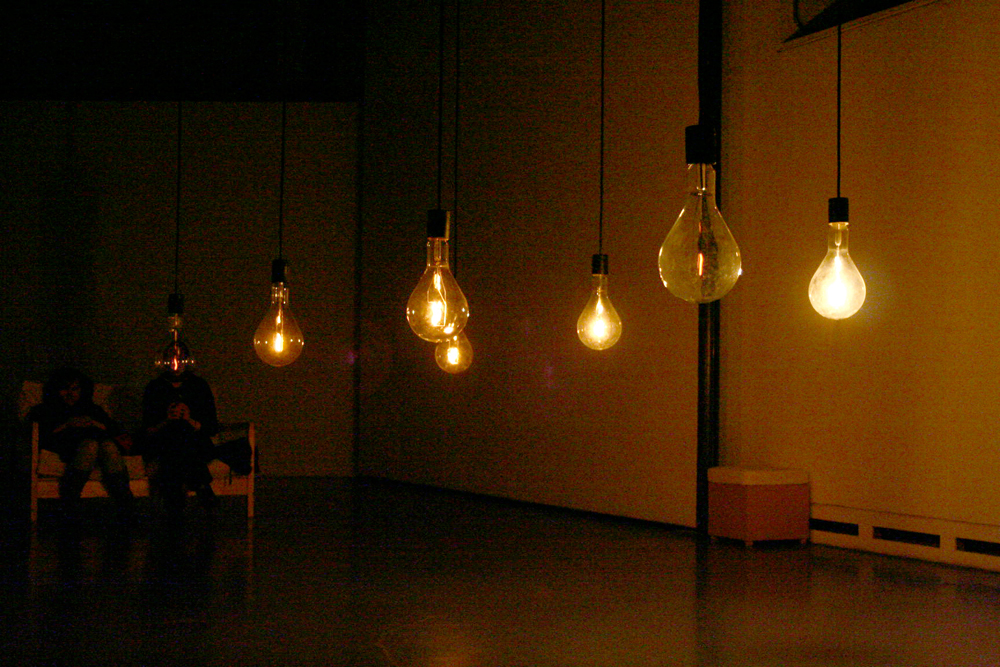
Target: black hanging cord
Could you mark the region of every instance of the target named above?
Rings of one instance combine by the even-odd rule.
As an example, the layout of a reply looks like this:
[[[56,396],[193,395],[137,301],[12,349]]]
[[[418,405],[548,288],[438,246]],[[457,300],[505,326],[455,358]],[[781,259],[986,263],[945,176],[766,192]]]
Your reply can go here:
[[[179,291],[179,265],[181,222],[182,156],[182,103],[179,99],[177,107],[177,128],[176,161],[177,165],[176,172],[175,217],[174,289],[176,295]]]
[[[445,12],[444,0],[439,1],[439,68],[438,91],[438,143],[437,166],[438,175],[437,184],[437,208],[442,209],[443,169],[444,99],[444,49],[445,39],[444,34]]]
[[[599,171],[599,254],[603,254],[604,191],[605,151],[605,53],[606,31],[606,0],[602,0],[601,7],[601,29],[600,52],[600,146]]]
[[[452,274],[457,277],[458,238],[459,192],[459,127],[460,109],[459,102],[460,80],[460,24],[460,1],[456,0],[455,39],[455,79],[454,112],[454,138],[455,152],[453,166],[454,198],[454,209],[451,234],[453,253]]]
[[[838,23],[837,28],[837,97],[836,150],[837,161],[836,188],[837,198],[841,198],[841,107],[842,59],[842,24]]]
[[[283,259],[283,236],[284,200],[285,167],[286,155],[286,133],[287,111],[287,104],[283,99],[282,104],[280,154],[279,198],[278,225],[278,260]]]

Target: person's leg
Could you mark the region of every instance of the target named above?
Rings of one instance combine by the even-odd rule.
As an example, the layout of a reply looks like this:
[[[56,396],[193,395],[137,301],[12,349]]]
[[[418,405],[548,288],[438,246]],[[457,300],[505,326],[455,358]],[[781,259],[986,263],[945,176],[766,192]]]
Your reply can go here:
[[[178,430],[177,438],[173,450],[176,456],[175,463],[184,485],[195,493],[201,506],[208,510],[212,510],[218,506],[219,502],[211,486],[212,478],[206,460],[206,449],[209,445],[192,430],[183,428]]]
[[[152,440],[146,455],[146,468],[151,486],[151,492],[163,506],[168,518],[177,520],[182,516],[186,500],[183,484],[183,470],[179,465],[178,451],[184,440],[183,430],[177,424],[167,424]]]
[[[84,440],[78,446],[74,456],[69,462],[59,482],[59,494],[65,518],[75,520],[79,506],[80,497],[84,486],[89,479],[92,470],[97,457],[98,443],[93,440]]]
[[[121,455],[116,444],[110,440],[106,440],[99,443],[98,448],[97,460],[102,472],[102,482],[109,495],[115,502],[121,512],[127,517],[132,512],[134,498],[130,487],[128,474],[124,459]]]
[[[193,472],[193,477],[192,486],[194,489],[200,505],[207,510],[213,510],[219,506],[219,501],[211,485],[212,478],[207,466],[203,463],[199,463],[197,472]]]
[[[183,478],[178,472],[174,463],[170,458],[161,458],[147,462],[146,466],[152,488],[152,492],[162,504],[168,518],[173,519],[178,519],[182,516],[186,502],[186,496],[183,485]]]
[[[193,434],[187,443],[187,447],[185,451],[185,482],[195,493],[201,506],[210,511],[218,507],[219,501],[211,486],[212,478],[208,465],[211,449],[207,443]]]

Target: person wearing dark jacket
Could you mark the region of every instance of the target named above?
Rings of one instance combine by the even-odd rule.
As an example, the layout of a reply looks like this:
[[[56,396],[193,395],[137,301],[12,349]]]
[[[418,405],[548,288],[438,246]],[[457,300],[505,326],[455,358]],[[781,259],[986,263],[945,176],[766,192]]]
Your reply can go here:
[[[29,412],[28,419],[39,424],[39,447],[55,452],[67,466],[60,480],[59,494],[68,518],[73,516],[83,488],[95,467],[101,469],[103,485],[123,513],[131,512],[133,499],[122,451],[115,438],[123,434],[117,423],[99,406],[93,403],[94,382],[81,372],[74,369],[65,368],[54,371],[43,387],[43,401]]]
[[[208,383],[183,364],[164,364],[167,370],[147,385],[144,392],[142,428],[144,460],[154,488],[161,496],[168,516],[177,517],[183,513],[188,489],[195,491],[202,506],[210,510],[219,503],[211,487],[212,478],[207,465],[213,457],[213,444],[211,439],[219,429],[213,393]]]

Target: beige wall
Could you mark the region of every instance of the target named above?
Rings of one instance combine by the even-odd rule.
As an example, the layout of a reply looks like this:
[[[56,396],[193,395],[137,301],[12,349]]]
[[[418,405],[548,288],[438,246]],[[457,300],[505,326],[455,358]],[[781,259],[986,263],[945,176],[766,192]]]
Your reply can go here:
[[[1000,164],[996,155],[999,55],[996,1],[912,3],[905,10],[846,25],[843,34],[843,194],[851,200],[851,253],[867,282],[868,296],[862,311],[847,321],[826,321],[809,307],[807,285],[825,250],[826,200],[835,194],[835,30],[783,49],[780,41],[793,32],[789,2],[728,2],[725,115],[726,210],[735,227],[742,230],[745,277],[726,303],[723,430],[727,463],[800,467],[811,472],[815,503],[976,523],[1000,524],[1000,497],[993,490],[1000,473],[996,426],[1000,414],[995,385],[1000,367],[992,346],[1000,316],[1000,290],[995,267],[1000,241],[997,199]]]
[[[185,103],[180,291],[186,296],[186,336],[199,362],[200,373],[214,385],[222,420],[256,420],[264,474],[350,474],[352,445],[352,348],[356,211],[357,113],[355,104],[289,104],[287,138],[285,256],[290,262],[291,303],[308,341],[302,356],[294,365],[281,369],[267,367],[253,354],[251,335],[267,307],[271,260],[276,257],[280,121],[280,104]],[[173,287],[176,103],[7,102],[0,109],[5,129],[0,167],[5,238],[2,246],[2,368],[6,405],[23,379],[43,379],[53,367],[65,364],[79,366],[98,380],[128,384],[137,394],[154,373],[152,358],[166,343],[166,299]]]
[[[605,251],[610,254],[611,296],[625,324],[622,339],[613,349],[598,354],[582,346],[575,333],[575,322],[588,297],[591,254],[597,251],[600,3],[462,2],[463,32],[458,279],[470,302],[469,336],[476,354],[472,368],[462,376],[447,376],[434,365],[433,346],[412,335],[403,316],[406,301],[424,267],[425,210],[435,207],[437,20],[435,3],[371,2],[364,158],[363,330],[360,461],[362,473],[532,501],[688,525],[694,524],[697,310],[668,295],[657,275],[656,252],[680,208],[684,180],[683,127],[697,121],[696,64],[697,2],[608,2]],[[452,208],[452,30],[449,22],[445,206]]]

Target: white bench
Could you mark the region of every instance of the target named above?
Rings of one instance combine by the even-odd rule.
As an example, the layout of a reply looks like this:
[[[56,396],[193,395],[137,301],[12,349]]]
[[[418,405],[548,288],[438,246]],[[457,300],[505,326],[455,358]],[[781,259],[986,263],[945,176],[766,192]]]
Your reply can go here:
[[[241,437],[247,437],[251,450],[251,472],[247,475],[239,475],[233,472],[228,465],[218,460],[210,461],[209,470],[212,475],[212,489],[219,496],[246,496],[247,518],[254,518],[254,491],[256,452],[253,422],[220,423],[220,431],[212,440],[217,445]],[[39,448],[39,432],[37,423],[33,423],[31,430],[31,451],[30,514],[32,524],[37,521],[39,499],[55,499],[59,497],[59,480],[66,466],[54,452]],[[150,492],[149,481],[141,456],[124,456],[133,494],[138,497],[148,496]],[[122,388],[114,385],[95,384],[93,400],[114,418],[117,405],[122,395]],[[23,422],[32,406],[41,403],[43,383],[35,381],[24,381],[18,403],[19,415]],[[102,484],[100,471],[96,467],[81,494],[82,498],[106,497],[107,493]]]

